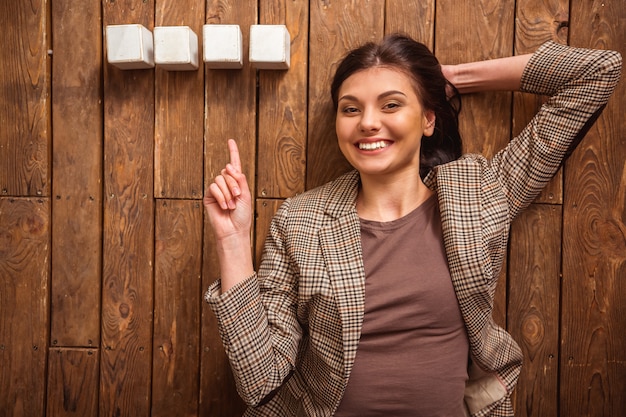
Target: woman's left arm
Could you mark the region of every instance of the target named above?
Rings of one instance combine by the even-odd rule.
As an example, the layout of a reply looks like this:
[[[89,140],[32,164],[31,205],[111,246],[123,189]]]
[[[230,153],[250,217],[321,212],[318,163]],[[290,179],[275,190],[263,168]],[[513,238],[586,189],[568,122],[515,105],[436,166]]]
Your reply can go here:
[[[571,47],[548,41],[532,54],[443,68],[444,74],[449,73],[451,82],[462,92],[493,90],[515,90],[549,97],[526,127],[503,149],[492,158],[490,166],[502,186],[509,204],[509,211],[511,218],[530,203],[558,170],[562,163],[579,143],[606,105],[620,78],[622,61],[619,52]]]
[[[462,94],[486,91],[516,91],[520,89],[521,85],[521,80],[524,69],[532,56],[531,53],[522,55],[453,65],[442,65],[442,71],[444,75],[457,89]]]

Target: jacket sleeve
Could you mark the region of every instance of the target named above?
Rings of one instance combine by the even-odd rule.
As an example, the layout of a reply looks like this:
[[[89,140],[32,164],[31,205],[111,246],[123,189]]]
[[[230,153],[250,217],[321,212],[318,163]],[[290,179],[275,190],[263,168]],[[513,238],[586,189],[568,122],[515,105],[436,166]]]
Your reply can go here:
[[[550,97],[521,133],[493,158],[491,167],[501,182],[509,204],[511,220],[534,199],[555,174],[563,162],[584,136],[600,114],[614,90],[620,76],[622,59],[620,54],[614,51],[574,48],[549,41],[544,44],[535,52],[524,70],[521,81],[521,91]]]
[[[213,284],[206,293],[205,298],[216,315],[221,338],[232,369],[239,394],[248,405],[257,406],[267,401],[288,378],[294,368],[299,343],[302,336],[302,330],[297,320],[297,281],[289,263],[284,246],[284,224],[287,218],[288,206],[287,200],[274,216],[266,242],[263,261],[260,271],[223,294],[219,294],[219,281]]]

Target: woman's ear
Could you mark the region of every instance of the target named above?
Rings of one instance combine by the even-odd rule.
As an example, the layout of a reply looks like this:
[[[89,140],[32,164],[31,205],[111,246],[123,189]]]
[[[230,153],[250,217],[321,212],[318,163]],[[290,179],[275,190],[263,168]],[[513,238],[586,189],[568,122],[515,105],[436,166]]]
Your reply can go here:
[[[433,135],[434,131],[435,123],[436,119],[435,112],[433,111],[426,111],[424,114],[424,130],[423,135],[429,137]]]

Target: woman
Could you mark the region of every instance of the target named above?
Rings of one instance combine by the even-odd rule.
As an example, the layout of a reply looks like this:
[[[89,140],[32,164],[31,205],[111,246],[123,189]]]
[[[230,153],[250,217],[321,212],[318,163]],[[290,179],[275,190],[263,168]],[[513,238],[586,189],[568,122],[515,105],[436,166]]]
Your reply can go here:
[[[578,49],[548,42],[532,54],[442,68],[426,47],[406,37],[393,34],[378,44],[369,44],[348,53],[338,68],[330,90],[336,109],[336,130],[340,149],[355,170],[323,186],[285,201],[272,221],[259,271],[254,272],[250,248],[252,201],[234,140],[228,143],[232,160],[208,188],[204,202],[217,241],[221,278],[205,294],[218,319],[220,333],[242,398],[250,405],[245,415],[274,416],[461,416],[513,416],[510,397],[520,371],[522,356],[518,345],[492,319],[493,295],[507,244],[510,223],[540,192],[604,107],[619,78],[622,58],[615,52]],[[455,108],[447,97],[457,89],[460,93],[490,90],[517,90],[552,96],[521,134],[490,160],[475,154],[459,157],[460,145]]]

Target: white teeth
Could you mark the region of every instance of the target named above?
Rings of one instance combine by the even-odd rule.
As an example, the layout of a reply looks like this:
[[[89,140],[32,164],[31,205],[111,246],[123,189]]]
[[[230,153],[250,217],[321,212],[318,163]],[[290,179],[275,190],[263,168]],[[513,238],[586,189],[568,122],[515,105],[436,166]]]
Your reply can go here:
[[[387,147],[388,146],[386,142],[384,141],[376,141],[378,142],[366,143],[359,143],[358,145],[359,149],[364,150],[375,150]]]

